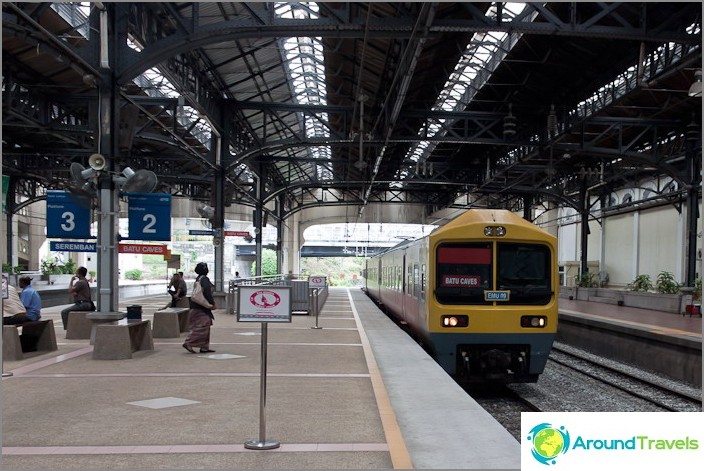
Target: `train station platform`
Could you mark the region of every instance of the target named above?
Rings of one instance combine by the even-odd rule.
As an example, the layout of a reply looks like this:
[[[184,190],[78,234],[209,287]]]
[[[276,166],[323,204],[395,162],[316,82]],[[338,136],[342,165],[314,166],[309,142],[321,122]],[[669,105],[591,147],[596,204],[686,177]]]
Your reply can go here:
[[[453,381],[429,356],[374,305],[360,289],[331,288],[315,329],[315,317],[295,314],[291,323],[268,324],[266,393],[264,413],[260,407],[261,323],[237,323],[235,317],[216,309],[210,346],[216,353],[191,354],[181,347],[187,333],[177,338],[153,338],[154,350],[136,351],[130,360],[94,360],[90,340],[67,340],[60,319],[61,306],[43,309],[42,318],[54,320],[58,351],[29,354],[20,361],[3,361],[3,371],[13,375],[2,379],[2,469],[493,469],[520,469],[520,444]],[[167,295],[125,299],[120,305],[141,304],[144,319],[153,319],[153,313],[166,305]],[[280,447],[270,450],[250,450],[243,443],[261,439],[280,442]]]
[[[559,298],[559,312],[557,340],[607,358],[637,366],[677,381],[682,381],[701,389],[702,379],[702,318],[697,315],[690,316],[678,313],[623,306],[601,302],[570,300],[566,298]]]

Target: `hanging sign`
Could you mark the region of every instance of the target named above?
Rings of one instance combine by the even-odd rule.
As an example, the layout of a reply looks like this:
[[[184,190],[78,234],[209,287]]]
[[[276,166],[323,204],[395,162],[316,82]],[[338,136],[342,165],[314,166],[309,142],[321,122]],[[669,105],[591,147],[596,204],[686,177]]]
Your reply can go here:
[[[135,244],[119,244],[118,249],[118,253],[136,254],[143,255],[167,255],[168,250],[166,245],[157,245]]]
[[[50,251],[63,252],[96,252],[96,242],[66,242],[50,241]]]
[[[46,198],[47,232],[46,237],[51,238],[86,239],[91,238],[90,231],[90,199],[78,196],[65,191],[55,190],[48,190]]]
[[[127,239],[132,240],[148,240],[171,241],[171,194],[139,193],[126,193],[128,200],[128,214],[129,234]]]

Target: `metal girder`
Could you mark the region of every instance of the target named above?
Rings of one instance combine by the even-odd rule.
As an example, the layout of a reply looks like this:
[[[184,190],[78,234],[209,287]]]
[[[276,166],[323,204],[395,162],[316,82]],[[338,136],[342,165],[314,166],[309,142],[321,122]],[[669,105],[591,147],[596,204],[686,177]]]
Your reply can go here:
[[[211,18],[201,19],[198,5],[195,1],[178,10],[164,8],[163,3],[148,4],[130,3],[131,28],[148,42],[142,53],[135,53],[121,65],[118,80],[121,84],[168,58],[176,56],[194,48],[233,40],[279,37],[310,37],[359,38],[363,37],[405,39],[412,38],[417,19],[414,15],[388,18],[353,16],[353,9],[347,9],[348,14],[343,18],[338,15],[311,19],[297,19],[277,18],[267,3],[246,3],[248,16],[240,14],[237,18],[215,22]],[[470,20],[435,19],[428,29],[428,34],[447,32],[481,32],[494,31],[512,33],[595,38],[616,38],[637,41],[665,43],[701,44],[701,34],[685,34],[663,28],[654,30],[648,28],[648,3],[601,5],[601,10],[588,10],[573,2],[567,10],[558,13],[541,3],[529,3],[526,13],[508,21],[498,21],[476,9],[470,10],[473,16]],[[539,13],[536,20],[529,19],[535,10]]]

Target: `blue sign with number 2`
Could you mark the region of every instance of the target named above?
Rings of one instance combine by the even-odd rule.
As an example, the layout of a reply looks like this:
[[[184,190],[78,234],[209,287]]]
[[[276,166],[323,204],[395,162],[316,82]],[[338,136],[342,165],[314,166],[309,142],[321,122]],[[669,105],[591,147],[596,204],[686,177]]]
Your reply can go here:
[[[139,193],[125,193],[128,197],[128,206],[129,240],[146,240],[167,241],[171,241],[171,194]]]

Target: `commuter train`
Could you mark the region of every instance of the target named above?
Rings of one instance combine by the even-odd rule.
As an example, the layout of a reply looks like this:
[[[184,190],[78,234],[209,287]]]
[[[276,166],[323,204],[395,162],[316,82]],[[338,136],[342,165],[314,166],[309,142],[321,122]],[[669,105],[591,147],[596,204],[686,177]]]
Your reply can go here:
[[[558,313],[557,301],[558,285],[556,237],[507,210],[487,209],[471,209],[423,238],[400,244],[368,260],[365,271],[365,292],[411,332],[447,372],[461,382],[535,382],[543,371],[556,333]]]

